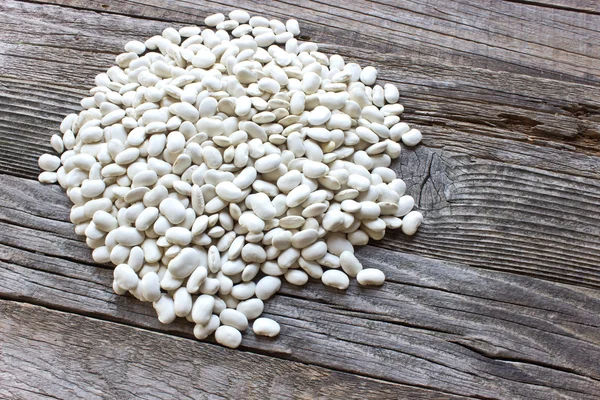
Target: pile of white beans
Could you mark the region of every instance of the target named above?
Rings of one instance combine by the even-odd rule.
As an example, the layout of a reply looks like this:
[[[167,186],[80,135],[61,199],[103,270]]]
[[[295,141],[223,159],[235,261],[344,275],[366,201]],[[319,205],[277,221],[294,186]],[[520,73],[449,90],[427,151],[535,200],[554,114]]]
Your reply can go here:
[[[399,229],[412,236],[423,220],[411,196],[405,195],[406,185],[388,166],[401,153],[401,145],[414,146],[421,141],[421,133],[400,120],[399,90],[391,84],[375,85],[377,69],[346,62],[341,56],[321,53],[315,43],[298,41],[299,27],[296,19],[282,23],[235,9],[227,16],[216,14],[205,18],[206,30],[196,26],[168,29],[144,42],[130,41],[116,58],[116,65],[95,77],[95,86],[81,102],[83,112],[68,115],[59,126],[63,136],[53,135],[50,144],[62,157],[46,154],[39,157],[40,183],[60,183],[73,203],[70,218],[78,235],[85,235],[95,262],[115,264],[113,290],[152,303],[161,323],[168,324],[180,316],[195,324],[194,335],[201,340],[214,333],[217,343],[234,348],[239,346],[250,319],[256,335],[275,336],[281,331],[277,322],[260,316],[265,302],[279,290],[283,279],[294,285],[305,285],[310,276],[342,291],[349,286],[349,277],[355,277],[360,285],[382,285],[386,277],[379,269],[364,268],[354,254],[354,247],[383,238],[386,228]]]

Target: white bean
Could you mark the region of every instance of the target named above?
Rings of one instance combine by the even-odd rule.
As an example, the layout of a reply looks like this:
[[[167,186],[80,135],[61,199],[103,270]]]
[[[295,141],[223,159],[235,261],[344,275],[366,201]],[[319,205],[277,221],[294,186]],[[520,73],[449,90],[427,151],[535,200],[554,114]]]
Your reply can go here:
[[[61,163],[61,161],[59,157],[48,154],[43,154],[43,155],[39,157],[38,163],[40,168],[45,171],[49,171],[51,172],[56,171],[59,167]]]
[[[182,222],[185,218],[185,208],[178,200],[169,197],[161,201],[159,208],[161,214],[165,216],[169,221],[174,224],[178,224]]]
[[[242,10],[237,9],[232,11],[228,14],[228,15],[231,20],[236,21],[240,23],[245,23],[249,21],[250,17],[250,16],[247,12]]]
[[[367,268],[362,270],[358,273],[356,277],[359,284],[364,285],[374,285],[378,286],[383,284],[385,280],[385,276],[383,272],[377,269],[371,268]]]
[[[343,251],[339,258],[341,267],[345,273],[352,277],[356,277],[357,275],[363,268],[360,262],[354,255],[354,254],[348,251]]]
[[[225,20],[225,16],[221,13],[217,13],[209,16],[205,18],[205,24],[210,27],[213,27],[217,25]]]
[[[144,42],[134,40],[124,44],[125,52],[115,57],[116,65],[95,77],[95,88],[80,102],[84,111],[66,116],[49,142],[60,158],[46,153],[38,159],[40,183],[60,183],[74,204],[70,214],[76,234],[84,235],[95,262],[115,264],[113,290],[120,295],[128,292],[142,301],[152,301],[160,322],[171,323],[178,315],[195,323],[194,335],[201,340],[214,332],[218,343],[237,348],[250,319],[258,319],[266,301],[281,288],[281,277],[293,285],[305,285],[310,276],[338,289],[346,289],[352,276],[362,285],[381,285],[386,278],[382,272],[371,268],[365,269],[354,255],[354,247],[383,238],[386,229],[399,229],[413,236],[423,220],[404,182],[390,166],[393,159],[401,156],[403,146],[415,146],[423,139],[420,131],[399,120],[404,108],[398,101],[401,94],[393,84],[377,84],[377,68],[345,62],[341,56],[321,53],[315,43],[297,41],[300,30],[298,20],[279,21],[233,9],[227,17],[220,13],[207,16],[204,24],[215,29],[187,26],[177,29],[169,27]],[[274,337],[280,330],[277,322],[260,318],[252,325],[255,333]]]
[[[244,314],[239,311],[229,308],[222,311],[219,316],[222,325],[232,326],[233,327],[240,331],[243,331],[248,328],[248,319]]]
[[[136,288],[138,284],[139,280],[138,276],[135,272],[129,265],[125,264],[119,264],[114,271],[114,279],[118,286],[126,290],[131,290]]]
[[[257,298],[264,301],[268,299],[272,296],[280,289],[281,285],[281,281],[279,278],[271,276],[264,276],[256,285],[256,290],[255,288]]]
[[[347,275],[343,272],[335,269],[331,269],[326,271],[325,271],[321,277],[322,282],[326,285],[332,287],[342,290],[346,290],[349,285],[349,279]]]
[[[242,338],[241,334],[238,330],[233,327],[229,326],[219,326],[215,332],[215,338],[218,343],[230,348],[237,348],[241,343]]]
[[[304,271],[297,269],[289,269],[284,275],[285,279],[290,283],[294,285],[301,286],[305,285],[308,281],[308,276]]]
[[[153,306],[157,314],[159,321],[164,324],[168,324],[174,321],[176,317],[174,307],[174,303],[172,297],[166,294],[162,294],[160,298],[153,303]]]
[[[173,295],[174,306],[174,310],[175,314],[179,317],[184,317],[188,315],[191,311],[192,307],[192,298],[188,291],[184,287],[180,287],[182,288],[177,289]]]
[[[148,272],[142,277],[140,284],[143,296],[147,301],[154,302],[160,299],[161,295],[160,280],[159,276],[154,272]]]
[[[402,221],[402,225],[401,227],[403,232],[407,235],[414,235],[421,224],[423,220],[423,217],[421,213],[417,211],[412,211],[403,217]]]
[[[185,248],[173,259],[169,262],[168,267],[169,272],[175,277],[182,279],[188,277],[198,266],[200,261],[198,251],[193,248]]]
[[[402,134],[401,138],[403,143],[408,146],[414,146],[418,144],[421,140],[422,139],[422,135],[420,131],[416,129],[412,129],[407,132],[403,134]]]
[[[211,317],[215,303],[215,299],[210,295],[206,294],[201,294],[195,301],[192,308],[191,313],[193,321],[197,324],[204,325],[208,324],[211,318]]]
[[[258,335],[272,337],[277,336],[280,332],[280,328],[279,324],[275,321],[271,319],[267,318],[257,318],[253,323],[252,328],[254,333]]]
[[[360,79],[364,84],[369,86],[374,84],[377,77],[377,71],[374,67],[370,66],[366,66],[368,67],[363,68],[361,72],[360,73]]]
[[[220,324],[219,316],[212,314],[209,321],[207,324],[196,324],[193,331],[195,337],[201,340],[205,339],[210,335],[216,331]]]

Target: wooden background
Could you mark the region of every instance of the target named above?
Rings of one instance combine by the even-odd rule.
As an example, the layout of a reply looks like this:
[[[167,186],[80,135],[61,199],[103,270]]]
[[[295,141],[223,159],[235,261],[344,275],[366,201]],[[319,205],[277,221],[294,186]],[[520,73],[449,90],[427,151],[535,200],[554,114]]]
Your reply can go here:
[[[598,399],[600,394],[600,2],[593,0],[379,0],[371,1],[317,0],[255,1],[81,0],[1,1],[0,10],[0,397],[5,398],[311,398],[380,399],[413,398]],[[394,167],[405,181],[426,221],[413,239],[394,232],[358,251],[363,264],[384,269],[389,281],[380,289],[359,288],[354,282],[344,295],[315,281],[300,289],[287,285],[267,304],[266,314],[282,324],[281,336],[272,340],[247,333],[238,351],[194,340],[189,323],[159,325],[151,305],[111,293],[111,270],[93,263],[89,251],[68,222],[69,202],[60,187],[38,184],[37,157],[50,150],[49,139],[65,114],[77,111],[96,74],[107,69],[128,39],[144,39],[169,27],[200,23],[210,13],[231,11],[230,4],[274,18],[298,18],[304,38],[320,43],[324,50],[380,69],[380,80],[399,86],[406,121],[424,131],[423,144],[414,150],[406,149]]]

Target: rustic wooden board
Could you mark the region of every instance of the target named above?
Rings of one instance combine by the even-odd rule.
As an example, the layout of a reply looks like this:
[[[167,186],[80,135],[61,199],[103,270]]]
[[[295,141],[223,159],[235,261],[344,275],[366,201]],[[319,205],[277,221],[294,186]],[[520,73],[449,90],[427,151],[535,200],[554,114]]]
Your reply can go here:
[[[0,379],[12,382],[3,397],[96,396],[99,390],[128,396],[129,384],[142,376],[164,374],[167,365],[178,365],[161,383],[165,396],[209,397],[213,393],[195,391],[223,388],[232,396],[285,396],[367,398],[444,398],[455,395],[483,398],[600,398],[600,223],[600,146],[600,10],[595,2],[586,0],[447,2],[429,0],[357,2],[292,1],[266,2],[235,1],[238,6],[261,11],[276,18],[298,17],[305,37],[320,43],[323,50],[380,69],[380,80],[398,85],[406,111],[403,119],[425,132],[424,145],[406,150],[394,167],[405,180],[427,220],[413,239],[394,232],[358,252],[363,263],[383,269],[389,279],[382,289],[365,289],[353,284],[345,295],[314,282],[301,289],[286,285],[265,311],[282,324],[282,336],[271,340],[246,334],[241,350],[233,351],[191,340],[191,325],[185,321],[164,327],[156,319],[151,306],[110,292],[111,268],[92,263],[90,252],[68,223],[69,201],[59,187],[37,184],[37,156],[50,150],[48,140],[66,113],[79,111],[79,100],[93,84],[94,75],[107,69],[126,41],[159,33],[166,26],[201,22],[208,13],[232,9],[227,1],[155,1],[7,0],[0,7],[0,153],[0,299],[14,300],[0,303],[8,345],[2,344]],[[232,382],[218,374],[202,376],[208,368],[189,361],[194,355],[221,373],[238,373]],[[153,381],[142,381],[138,397],[154,395]],[[94,344],[109,343],[122,339],[110,355]],[[7,373],[5,354],[22,369]],[[156,352],[156,347],[174,349],[169,358]],[[49,375],[47,365],[61,365],[55,375]],[[131,367],[141,354],[150,361]],[[65,379],[82,365],[89,370]],[[91,383],[90,391],[84,391],[78,380]],[[48,321],[39,333],[38,320]]]
[[[598,287],[599,278],[596,266],[600,262],[599,226],[596,220],[599,182],[595,179],[599,176],[600,159],[597,155],[597,139],[577,133],[595,130],[595,111],[581,115],[564,110],[576,104],[589,110],[600,109],[600,87],[590,85],[448,65],[430,58],[368,52],[361,55],[354,47],[329,47],[363,63],[381,66],[383,79],[392,81],[401,87],[407,109],[406,120],[425,131],[424,145],[415,152],[407,149],[395,168],[409,184],[409,193],[415,197],[421,210],[427,212],[427,223],[415,240],[393,234],[377,245],[458,261],[481,267],[507,270]],[[27,79],[0,78],[7,92],[0,105],[0,138],[17,132],[17,138],[6,141],[0,139],[0,149],[7,157],[0,161],[1,168],[9,173],[34,179],[38,172],[35,160],[44,151],[51,151],[48,141],[63,115],[78,109],[78,101],[92,83],[94,74],[109,66],[114,53],[130,37],[146,37],[161,30],[168,23],[28,3],[6,2],[4,14],[29,23],[32,29],[17,35],[8,33],[4,38],[11,46],[5,64],[8,75],[29,74]],[[61,85],[41,83],[49,78]],[[38,68],[43,57],[48,68]],[[36,59],[26,58],[35,51]],[[77,57],[79,47],[86,51]],[[51,61],[64,59],[68,64]]]
[[[162,21],[184,23],[202,23],[206,16],[214,12],[227,12],[235,8],[260,11],[271,18],[298,18],[307,38],[322,43],[334,43],[386,53],[411,53],[433,56],[445,63],[459,64],[466,63],[473,66],[568,80],[599,82],[600,66],[596,63],[600,50],[598,25],[598,15],[573,12],[558,12],[555,8],[537,7],[517,2],[486,0],[475,2],[464,0],[445,2],[422,0],[401,1],[389,0],[370,1],[362,0],[349,2],[316,0],[310,1],[264,1],[238,0],[234,5],[226,1],[173,1],[147,0],[143,2],[110,0],[91,2],[83,0],[33,0],[40,3],[62,4],[79,10],[85,9]]]
[[[327,369],[221,347],[105,321],[46,309],[42,307],[10,301],[0,300],[0,333],[2,337],[2,362],[12,368],[0,370],[0,395],[4,398],[82,398],[89,399],[122,398],[155,399],[208,398],[212,399],[243,398],[247,399],[332,398],[362,399],[369,398],[396,399],[403,396],[419,399],[452,399],[460,397],[423,389],[385,382]]]
[[[354,282],[345,294],[313,282],[301,289],[286,284],[279,295],[267,303],[266,314],[281,322],[283,333],[275,340],[258,338],[247,332],[242,346],[243,350],[276,356],[387,381],[437,389],[444,392],[469,396],[547,398],[561,395],[591,397],[600,395],[600,370],[597,360],[600,355],[600,299],[596,290],[549,282],[526,276],[473,269],[463,265],[429,259],[367,246],[359,251],[358,256],[364,264],[382,269],[389,280],[382,289],[361,289]],[[159,323],[150,304],[143,304],[135,299],[114,295],[109,289],[112,278],[111,268],[91,264],[90,253],[63,221],[67,207],[57,187],[46,187],[18,178],[0,177],[1,181],[11,181],[13,189],[0,191],[10,195],[0,197],[0,297],[32,303],[190,338],[192,325],[185,321],[165,326]],[[39,202],[24,202],[25,198],[39,198]]]
[[[285,284],[280,295],[267,303],[266,315],[278,320],[282,326],[282,334],[275,340],[258,338],[247,332],[241,349],[290,359],[365,376],[470,396],[546,398],[563,395],[593,398],[600,395],[600,372],[597,361],[600,351],[598,339],[598,313],[600,305],[595,292],[551,283],[543,284],[527,278],[520,279],[501,273],[478,273],[461,266],[367,249],[358,254],[363,263],[384,269],[390,280],[382,290],[364,290],[353,285],[345,295],[326,290],[317,282],[299,290]],[[110,293],[107,289],[112,275],[109,270],[0,246],[0,263],[0,296],[191,338],[191,325],[185,321],[165,326],[159,324],[150,305]]]
[[[493,70],[472,69],[472,64],[449,64],[439,57],[431,57],[421,51],[398,51],[391,47],[388,52],[350,42],[343,35],[338,39],[316,36],[327,51],[334,51],[365,64],[374,64],[380,68],[383,81],[395,82],[401,90],[406,120],[427,128],[426,145],[440,147],[454,147],[479,157],[506,160],[512,163],[598,177],[596,138],[600,133],[600,90],[594,82],[583,84],[570,83],[562,79],[546,79],[538,74],[532,76]],[[93,84],[93,76],[107,68],[126,41],[132,38],[142,39],[159,32],[171,23],[124,16],[16,2],[11,0],[1,6],[0,22],[10,27],[16,21],[26,21],[30,29],[20,31],[8,29],[0,33],[0,39],[5,43],[4,76],[24,79],[3,81],[10,94],[8,98],[16,98],[23,101],[6,108],[8,122],[25,117],[26,128],[33,129],[39,141],[39,133],[50,134],[65,113],[79,108],[78,101]],[[590,49],[586,54],[597,64],[600,53]],[[312,36],[325,34],[322,29],[313,33],[310,26],[306,29]],[[547,33],[547,41],[559,36],[558,32]],[[592,18],[590,23],[600,24],[600,17]],[[560,156],[562,163],[556,162],[556,155]],[[581,156],[581,152],[593,157]],[[498,149],[507,146],[504,152]]]
[[[409,185],[408,193],[414,196],[427,218],[418,235],[411,238],[390,230],[384,239],[372,244],[385,248],[412,252],[460,262],[478,267],[504,270],[593,287],[600,288],[600,272],[596,267],[600,262],[600,227],[598,220],[600,206],[596,200],[600,195],[600,181],[517,167],[506,164],[469,160],[461,156],[420,148],[415,152],[407,150],[395,168]],[[53,187],[51,192],[37,182],[4,176],[0,180],[0,188],[6,188],[0,196],[3,205],[15,209],[27,208],[40,218],[30,223],[28,218],[16,218],[20,224],[43,224],[45,216],[60,210],[60,219],[67,221],[70,204],[59,187]],[[67,222],[60,227],[61,236],[68,230],[73,244],[65,248],[55,248],[53,242],[56,228],[49,236],[32,232],[31,243],[43,241],[51,254],[66,254],[86,247],[75,236]],[[29,204],[28,198],[44,198],[52,195],[51,201]],[[19,187],[11,191],[9,187]]]

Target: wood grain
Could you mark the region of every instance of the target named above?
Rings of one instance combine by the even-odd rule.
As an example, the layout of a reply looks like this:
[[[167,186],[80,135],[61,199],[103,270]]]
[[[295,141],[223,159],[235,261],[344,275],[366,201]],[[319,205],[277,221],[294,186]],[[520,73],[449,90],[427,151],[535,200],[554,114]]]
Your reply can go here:
[[[368,398],[396,399],[403,397],[422,399],[452,399],[460,397],[418,388],[375,380],[328,369],[241,351],[233,351],[222,347],[135,328],[114,323],[47,309],[42,307],[0,300],[0,333],[2,337],[2,363],[12,368],[0,370],[0,395],[4,398],[83,398],[90,399],[123,398],[154,399],[208,398],[212,399],[243,398],[249,399],[332,398],[363,399]]]
[[[500,74],[490,77],[486,71],[461,72],[467,81],[449,88],[446,82],[462,70],[457,67],[446,67],[436,63],[413,64],[401,79],[394,76],[394,68],[399,68],[407,60],[395,57],[383,57],[368,53],[371,59],[363,62],[381,65],[381,75],[385,82],[394,82],[402,91],[406,112],[403,119],[418,127],[425,133],[424,144],[429,147],[439,148],[471,155],[476,157],[581,176],[600,177],[597,132],[596,112],[592,110],[588,116],[578,116],[567,111],[576,103],[591,110],[599,107],[600,89],[594,87],[529,78],[513,79],[512,90],[523,89],[516,95],[501,95],[495,88],[509,77]],[[56,132],[63,115],[81,110],[77,102],[87,94],[83,88],[75,89],[43,83],[44,73],[40,69],[29,82],[0,76],[4,94],[0,94],[0,134],[2,138],[15,137],[10,140],[0,138],[0,147],[6,156],[0,163],[3,170],[22,176],[32,178],[37,175],[35,160],[42,151],[51,151],[48,138]],[[5,71],[18,75],[22,61],[11,56],[12,61]],[[359,61],[356,50],[343,49],[351,59]],[[62,79],[77,79],[74,74],[64,70]],[[494,101],[482,109],[481,105],[486,98]],[[570,93],[562,98],[547,93]],[[90,86],[95,72],[86,77]],[[103,63],[99,63],[97,72],[101,71]],[[77,71],[79,66],[73,65],[72,70]],[[105,67],[111,61],[105,60]]]
[[[246,333],[242,348],[236,352],[192,340],[191,325],[183,320],[164,327],[157,321],[152,307],[130,297],[116,296],[111,292],[112,268],[92,263],[89,250],[68,221],[69,201],[58,186],[43,186],[34,181],[39,172],[36,161],[41,153],[51,151],[48,141],[65,114],[79,111],[79,101],[93,84],[93,76],[109,67],[125,42],[155,35],[167,26],[201,22],[206,15],[235,7],[223,1],[155,1],[8,0],[0,4],[0,199],[0,299],[0,321],[2,365],[15,364],[17,369],[0,368],[0,397],[94,397],[113,392],[116,397],[214,397],[225,392],[229,397],[380,398],[448,398],[454,395],[478,398],[593,399],[600,397],[600,220],[600,63],[600,9],[588,0],[445,2],[431,0],[331,2],[320,1],[236,2],[235,6],[259,11],[271,17],[300,19],[304,37],[320,43],[323,50],[379,69],[381,82],[394,82],[401,92],[405,120],[425,133],[424,146],[405,150],[394,169],[402,176],[426,219],[417,236],[410,238],[394,232],[357,252],[364,265],[382,268],[389,280],[381,289],[365,289],[353,284],[344,295],[315,281],[300,289],[287,284],[267,305],[266,314],[282,324],[282,335],[273,340]]]
[[[279,295],[267,303],[266,314],[282,324],[282,334],[275,340],[266,340],[246,333],[242,349],[392,382],[420,386],[466,396],[548,398],[560,396],[586,398],[600,395],[600,370],[596,361],[600,354],[600,298],[597,290],[548,282],[525,276],[470,268],[464,265],[429,259],[367,246],[357,253],[364,265],[382,269],[389,280],[383,288],[371,289],[360,288],[354,282],[344,295],[315,281],[300,289],[285,284]],[[110,289],[112,269],[90,263],[89,250],[72,246],[77,242],[67,234],[59,235],[53,231],[64,231],[63,223],[34,215],[41,212],[29,203],[27,211],[9,205],[5,196],[2,201],[0,248],[0,297],[27,302],[190,338],[192,325],[185,321],[165,326],[157,321],[151,306],[132,298],[113,295]],[[59,199],[59,191],[49,190],[47,200]],[[64,207],[58,200],[56,210]]]
[[[542,7],[552,8],[557,10],[561,10],[594,14],[600,14],[600,4],[594,0],[547,0],[543,1],[527,0],[507,0],[513,2]]]
[[[439,59],[419,54],[382,53],[375,50],[366,51],[359,47],[327,44],[323,48],[329,52],[337,52],[364,65],[378,65],[382,81],[395,83],[402,92],[402,101],[406,108],[405,119],[425,132],[425,146],[455,150],[478,157],[578,175],[599,177],[598,138],[600,134],[600,88],[596,85],[572,83],[505,72],[469,68],[445,63]],[[5,3],[0,22],[8,26],[18,21],[26,21],[32,29],[19,32],[9,29],[0,33],[0,39],[5,45],[1,83],[5,93],[0,103],[3,112],[0,127],[2,136],[17,133],[17,138],[10,143],[4,142],[1,150],[9,156],[1,166],[9,172],[32,178],[36,173],[30,167],[41,146],[49,149],[47,139],[56,131],[61,118],[68,113],[79,110],[79,100],[93,84],[93,77],[107,68],[123,44],[132,37],[142,39],[161,31],[169,23],[115,15],[9,1]],[[84,23],[81,18],[88,13]]]
[[[554,284],[541,284],[496,273],[476,274],[465,268],[414,257],[366,249],[358,255],[366,264],[383,269],[391,279],[382,290],[364,290],[353,285],[345,296],[324,289],[320,283],[311,283],[300,291],[286,284],[280,295],[267,303],[266,316],[274,318],[282,325],[282,334],[275,340],[265,340],[246,332],[242,350],[277,356],[346,372],[469,396],[547,398],[563,395],[589,399],[600,394],[600,374],[596,360],[600,352],[598,310],[599,304],[595,292]],[[191,338],[191,324],[185,321],[165,326],[159,324],[150,305],[110,293],[111,271],[13,249],[8,252],[2,245],[1,259],[11,256],[11,262],[0,261],[0,296],[174,334]],[[532,297],[540,303],[532,303]]]
[[[61,4],[76,8],[178,23],[201,23],[207,15],[216,12],[227,12],[234,8],[242,8],[276,18],[298,18],[305,33],[313,41],[373,49],[378,52],[433,56],[445,63],[460,64],[495,70],[505,70],[517,73],[584,82],[598,82],[600,73],[598,63],[600,32],[598,28],[600,15],[559,12],[555,9],[515,2],[486,0],[475,3],[467,0],[448,2],[417,0],[402,2],[392,0],[339,2],[285,0],[273,2],[240,0],[233,6],[225,1],[194,1],[162,2],[158,0],[149,0],[145,2],[109,0],[98,2],[89,2],[82,0],[34,0],[43,3]],[[378,29],[365,29],[366,25]]]
[[[400,232],[390,231],[383,240],[371,243],[376,246],[460,262],[477,267],[502,270],[598,288],[600,287],[600,271],[596,268],[600,263],[600,227],[598,223],[600,184],[597,180],[517,167],[507,164],[475,160],[449,152],[421,148],[415,150],[405,150],[399,163],[393,167],[409,186],[408,193],[413,196],[427,218],[415,237],[407,237]],[[38,182],[0,175],[0,205],[5,206],[3,220],[39,230],[27,233],[14,226],[5,226],[0,232],[0,238],[12,245],[24,244],[57,256],[64,255],[83,262],[90,262],[90,250],[72,232],[72,226],[68,223],[69,201],[57,186],[42,186]],[[57,234],[68,237],[69,243],[64,248],[55,246],[53,242]],[[44,218],[51,215],[63,222],[59,224]],[[46,201],[28,202],[29,198],[40,198]]]
[[[359,51],[354,48],[341,47],[348,57],[380,66],[382,79],[396,82],[401,88],[407,110],[405,119],[425,131],[424,144],[431,149],[406,150],[395,168],[409,184],[409,193],[415,197],[421,210],[427,212],[426,224],[415,240],[393,234],[376,245],[424,254],[487,268],[495,268],[597,287],[600,278],[596,267],[600,261],[597,216],[598,180],[580,177],[598,178],[600,159],[597,155],[597,138],[578,133],[595,129],[594,110],[582,116],[568,110],[576,102],[590,110],[600,109],[600,87],[483,70],[471,70],[422,59],[412,62],[408,57]],[[48,139],[56,130],[62,115],[78,109],[77,102],[84,94],[84,85],[91,85],[92,75],[85,69],[89,62],[98,73],[111,62],[112,55],[106,52],[118,48],[130,35],[147,36],[160,30],[164,23],[137,19],[134,31],[129,17],[100,14],[82,24],[81,11],[9,1],[6,7],[21,20],[27,20],[37,33],[63,32],[59,35],[47,35],[43,45],[15,45],[14,50],[24,56],[34,48],[47,59],[64,57],[68,64],[52,63],[42,70],[30,64],[25,69],[34,81],[0,78],[5,90],[0,107],[0,150],[6,156],[0,161],[1,171],[34,179],[38,172],[35,159],[44,151],[51,151]],[[24,69],[11,54],[7,59],[7,73],[15,75]],[[61,75],[58,84],[40,83],[46,70]],[[109,37],[100,38],[97,32],[111,30],[113,26],[124,27]],[[39,35],[20,36],[20,43],[39,41]],[[74,57],[77,46],[88,52],[83,58]],[[63,86],[74,81],[77,87]],[[404,70],[399,78],[396,70]],[[505,90],[497,90],[504,83]],[[470,154],[472,158],[456,154]]]

